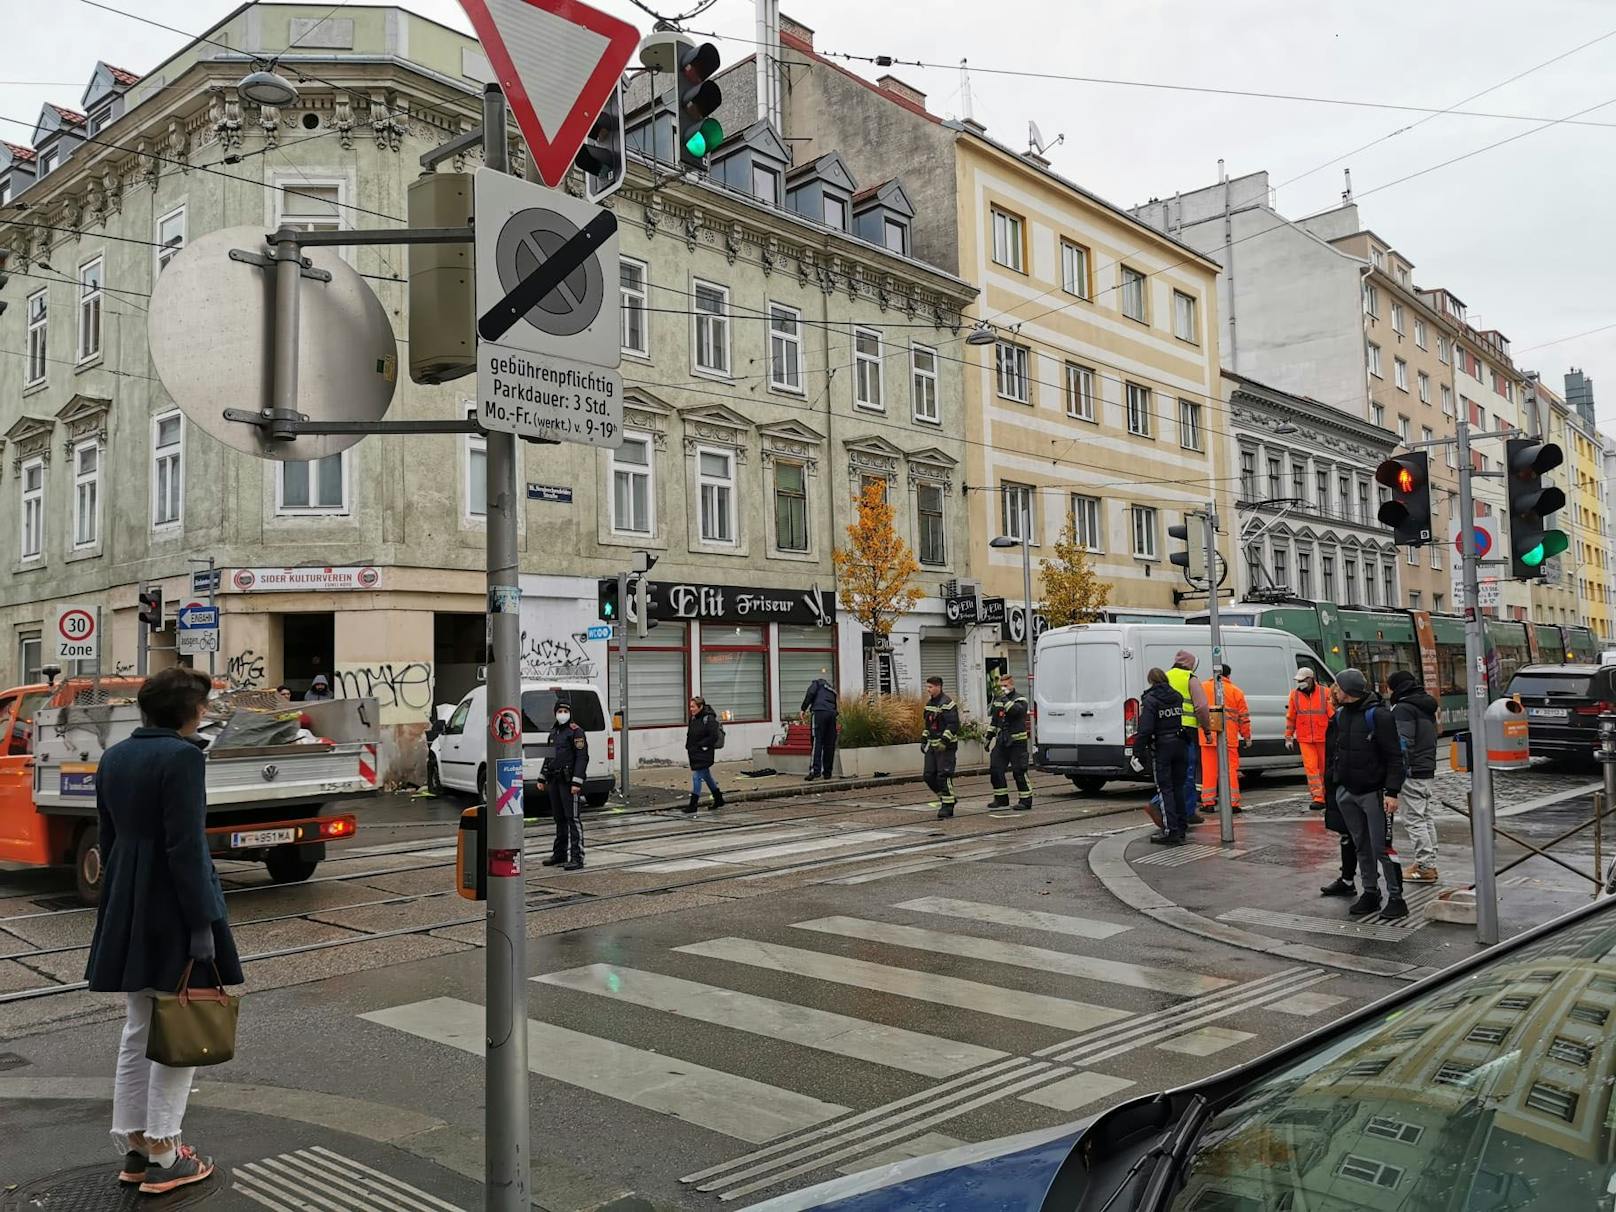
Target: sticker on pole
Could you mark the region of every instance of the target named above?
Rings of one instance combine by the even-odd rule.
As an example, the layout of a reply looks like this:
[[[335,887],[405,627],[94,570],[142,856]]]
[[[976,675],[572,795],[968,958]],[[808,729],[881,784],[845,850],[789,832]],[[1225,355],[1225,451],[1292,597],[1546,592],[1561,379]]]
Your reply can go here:
[[[516,586],[494,586],[488,592],[488,614],[516,614],[520,612],[521,590]]]
[[[495,763],[495,795],[494,814],[501,817],[521,817],[523,813],[523,761],[519,758],[500,758]]]
[[[506,707],[498,710],[491,716],[489,728],[491,737],[497,742],[505,744],[514,744],[519,742],[522,736],[520,715],[515,707]]]
[[[488,854],[488,876],[498,878],[520,877],[522,873],[521,862],[523,852],[519,849],[491,849]]]
[[[54,610],[49,632],[58,661],[77,660],[97,660],[99,649],[98,611],[92,607],[64,606]]]

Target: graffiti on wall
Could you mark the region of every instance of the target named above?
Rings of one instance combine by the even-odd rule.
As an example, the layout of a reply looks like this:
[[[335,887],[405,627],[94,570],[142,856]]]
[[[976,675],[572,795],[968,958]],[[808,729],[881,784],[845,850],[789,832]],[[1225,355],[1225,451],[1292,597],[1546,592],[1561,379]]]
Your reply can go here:
[[[585,646],[588,639],[586,632],[556,637],[535,636],[524,630],[522,638],[521,672],[524,679],[593,682],[598,675],[598,662],[590,656]]]
[[[381,723],[386,724],[418,722],[428,714],[432,705],[433,667],[429,662],[417,662],[339,665],[333,672],[333,691],[338,698],[374,697],[379,702]]]
[[[266,675],[264,657],[253,650],[247,649],[230,657],[226,663],[224,674],[234,686],[243,689],[257,689],[263,686]]]

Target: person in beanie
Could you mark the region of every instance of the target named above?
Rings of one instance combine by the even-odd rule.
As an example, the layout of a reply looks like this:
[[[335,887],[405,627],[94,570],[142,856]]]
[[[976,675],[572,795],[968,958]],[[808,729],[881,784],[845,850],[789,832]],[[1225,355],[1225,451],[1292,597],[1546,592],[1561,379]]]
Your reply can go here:
[[[1357,851],[1351,835],[1335,801],[1335,788],[1330,779],[1330,772],[1323,759],[1321,743],[1320,772],[1323,820],[1326,829],[1338,835],[1340,874],[1336,879],[1320,888],[1321,895],[1325,897],[1355,898],[1357,894],[1356,882],[1358,867]],[[1337,687],[1332,686],[1325,691],[1332,715],[1342,701]]]
[[[1405,778],[1405,768],[1395,720],[1390,708],[1371,690],[1363,672],[1349,667],[1338,674],[1335,686],[1341,702],[1327,729],[1325,763],[1334,793],[1334,802],[1356,848],[1363,892],[1348,910],[1352,916],[1364,916],[1383,911],[1376,863],[1383,869],[1387,890],[1383,918],[1404,918],[1408,911],[1402,896],[1402,873],[1390,845],[1389,828]]]
[[[1189,802],[1185,797],[1185,776],[1191,744],[1186,741],[1181,722],[1185,702],[1162,669],[1152,668],[1147,675],[1149,687],[1140,700],[1137,730],[1135,734],[1134,762],[1140,767],[1152,766],[1161,802],[1162,828],[1148,840],[1157,845],[1177,846],[1184,844]]]
[[[1425,691],[1411,672],[1400,670],[1388,676],[1387,685],[1391,695],[1391,706],[1403,748],[1407,775],[1399,797],[1399,804],[1406,831],[1414,849],[1414,863],[1403,872],[1410,882],[1433,883],[1438,880],[1436,827],[1432,809],[1432,793],[1436,764],[1438,702]]]

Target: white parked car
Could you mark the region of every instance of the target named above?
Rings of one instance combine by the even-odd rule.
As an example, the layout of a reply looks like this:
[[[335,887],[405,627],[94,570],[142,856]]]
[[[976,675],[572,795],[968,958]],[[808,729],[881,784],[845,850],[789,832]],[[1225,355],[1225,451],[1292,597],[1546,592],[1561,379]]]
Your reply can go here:
[[[527,683],[523,684],[522,697],[525,799],[529,815],[542,815],[548,811],[534,787],[544,759],[558,699],[570,702],[574,721],[586,732],[590,756],[583,789],[586,801],[592,808],[604,805],[616,786],[611,764],[615,756],[615,745],[600,697],[592,685],[577,683]],[[442,728],[430,743],[428,759],[428,788],[434,795],[453,790],[482,799],[486,780],[489,723],[486,685],[478,685],[456,705],[440,705],[435,709]]]

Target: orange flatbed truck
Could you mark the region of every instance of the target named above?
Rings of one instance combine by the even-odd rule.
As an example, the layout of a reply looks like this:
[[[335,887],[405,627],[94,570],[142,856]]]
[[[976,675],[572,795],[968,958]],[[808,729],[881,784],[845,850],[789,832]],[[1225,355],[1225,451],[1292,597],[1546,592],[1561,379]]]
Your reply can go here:
[[[264,862],[273,881],[286,883],[308,879],[325,855],[326,842],[354,836],[358,822],[352,808],[329,810],[327,804],[377,791],[378,708],[374,698],[281,706],[266,693],[236,714],[225,713],[214,720],[214,739],[207,749],[207,834],[214,857]],[[102,868],[98,845],[96,773],[101,753],[139,726],[138,678],[73,678],[58,683],[29,685],[0,691],[0,862],[29,867],[72,866],[79,900],[94,905],[99,893]],[[253,743],[267,721],[281,721],[275,740],[297,726],[298,719],[314,738],[292,743]]]

